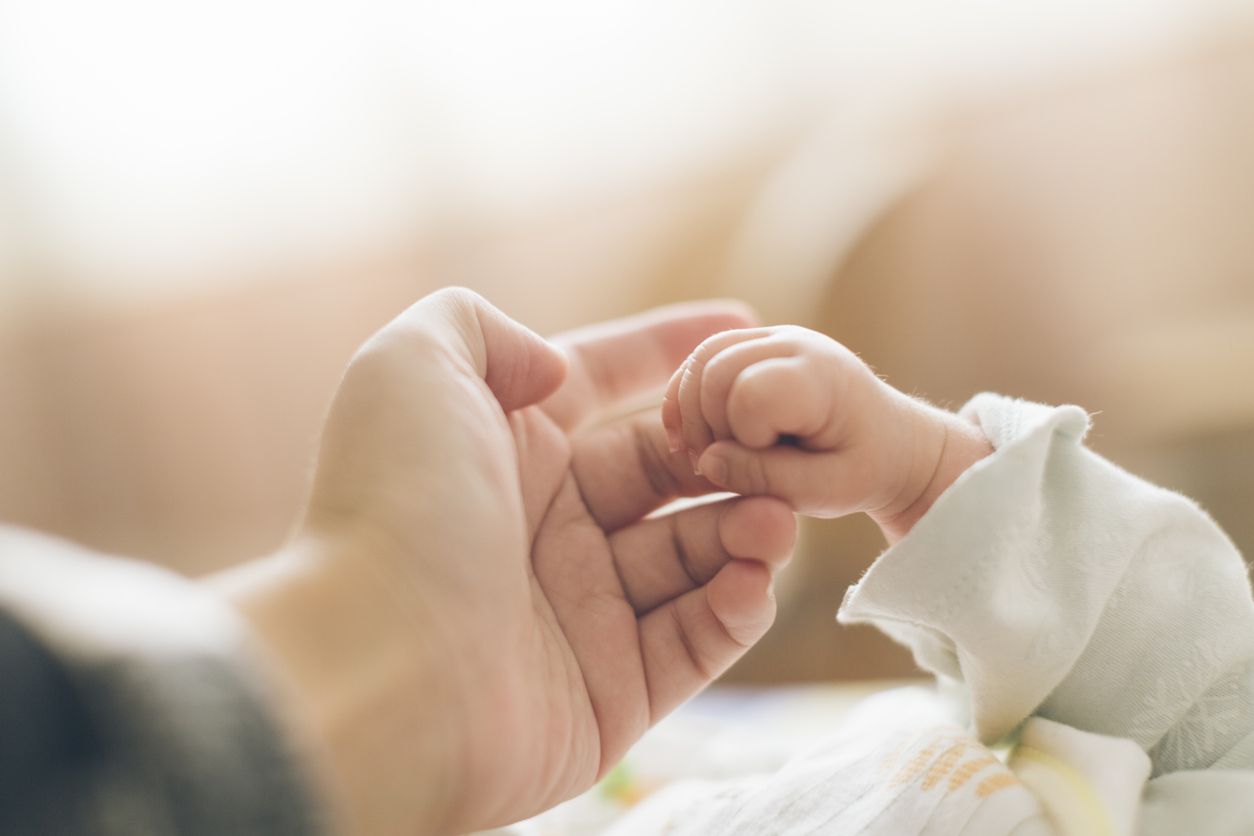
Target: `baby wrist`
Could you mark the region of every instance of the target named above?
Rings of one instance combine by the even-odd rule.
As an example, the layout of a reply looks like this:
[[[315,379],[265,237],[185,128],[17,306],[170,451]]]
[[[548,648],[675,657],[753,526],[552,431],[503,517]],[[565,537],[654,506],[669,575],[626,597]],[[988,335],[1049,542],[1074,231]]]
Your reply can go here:
[[[992,452],[993,448],[977,425],[965,418],[918,401],[912,401],[909,441],[911,452],[902,486],[892,503],[869,513],[891,544],[904,537],[958,477],[972,465]]]

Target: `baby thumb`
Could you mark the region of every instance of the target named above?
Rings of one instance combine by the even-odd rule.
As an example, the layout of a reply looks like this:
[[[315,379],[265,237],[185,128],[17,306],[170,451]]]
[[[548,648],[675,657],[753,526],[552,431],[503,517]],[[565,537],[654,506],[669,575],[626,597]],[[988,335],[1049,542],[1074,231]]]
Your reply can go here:
[[[797,512],[826,516],[832,513],[830,498],[832,478],[830,454],[779,445],[765,449],[751,449],[732,441],[718,441],[706,448],[697,461],[697,468],[708,481],[726,490],[743,495],[769,495],[785,501]]]

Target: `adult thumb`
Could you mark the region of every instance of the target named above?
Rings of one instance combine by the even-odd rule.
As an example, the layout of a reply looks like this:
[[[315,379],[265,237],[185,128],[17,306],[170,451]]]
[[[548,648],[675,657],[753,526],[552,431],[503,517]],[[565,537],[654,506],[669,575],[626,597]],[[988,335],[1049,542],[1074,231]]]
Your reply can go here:
[[[539,402],[555,391],[564,380],[567,367],[566,357],[559,349],[534,332],[509,317],[478,294],[464,288],[445,288],[422,299],[403,315],[402,319],[434,336],[457,356],[466,361],[491,390],[505,412]]]

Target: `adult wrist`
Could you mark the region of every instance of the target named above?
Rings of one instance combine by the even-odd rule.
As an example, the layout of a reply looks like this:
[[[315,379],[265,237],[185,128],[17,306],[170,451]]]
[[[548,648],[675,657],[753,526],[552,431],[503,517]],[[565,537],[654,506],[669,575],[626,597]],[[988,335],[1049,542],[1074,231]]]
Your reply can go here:
[[[219,576],[212,582],[250,625],[262,658],[270,669],[279,717],[309,757],[308,772],[321,790],[332,818],[343,833],[445,833],[453,826],[457,777],[455,730],[442,715],[455,703],[438,669],[429,637],[422,633],[419,605],[366,554],[353,554],[341,538],[304,533],[277,553]]]

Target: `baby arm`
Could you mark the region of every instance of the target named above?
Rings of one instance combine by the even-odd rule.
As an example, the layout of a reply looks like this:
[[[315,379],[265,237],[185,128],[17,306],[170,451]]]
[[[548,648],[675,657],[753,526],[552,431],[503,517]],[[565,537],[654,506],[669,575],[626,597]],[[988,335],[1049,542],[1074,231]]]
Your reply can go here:
[[[695,469],[718,486],[746,495],[766,494],[781,497],[802,513],[826,518],[864,511],[874,519],[891,543],[901,538],[961,473],[992,450],[983,433],[970,421],[907,396],[882,381],[852,352],[827,336],[794,325],[722,332],[704,341],[670,379],[661,414],[674,452],[687,451]]]
[[[871,623],[911,648],[919,665],[965,691],[973,730],[984,742],[998,741],[1033,716],[1106,737],[1130,740],[1146,753],[1153,776],[1141,797],[1140,834],[1249,832],[1254,815],[1254,607],[1244,560],[1211,519],[1191,501],[1128,474],[1083,446],[1089,417],[1074,405],[1052,408],[989,394],[977,396],[955,417],[893,391],[839,344],[799,328],[722,333],[703,344],[671,380],[662,415],[674,448],[688,451],[706,477],[734,491],[777,494],[808,513],[835,514],[867,510],[894,543],[846,595],[838,618],[843,623]]]

